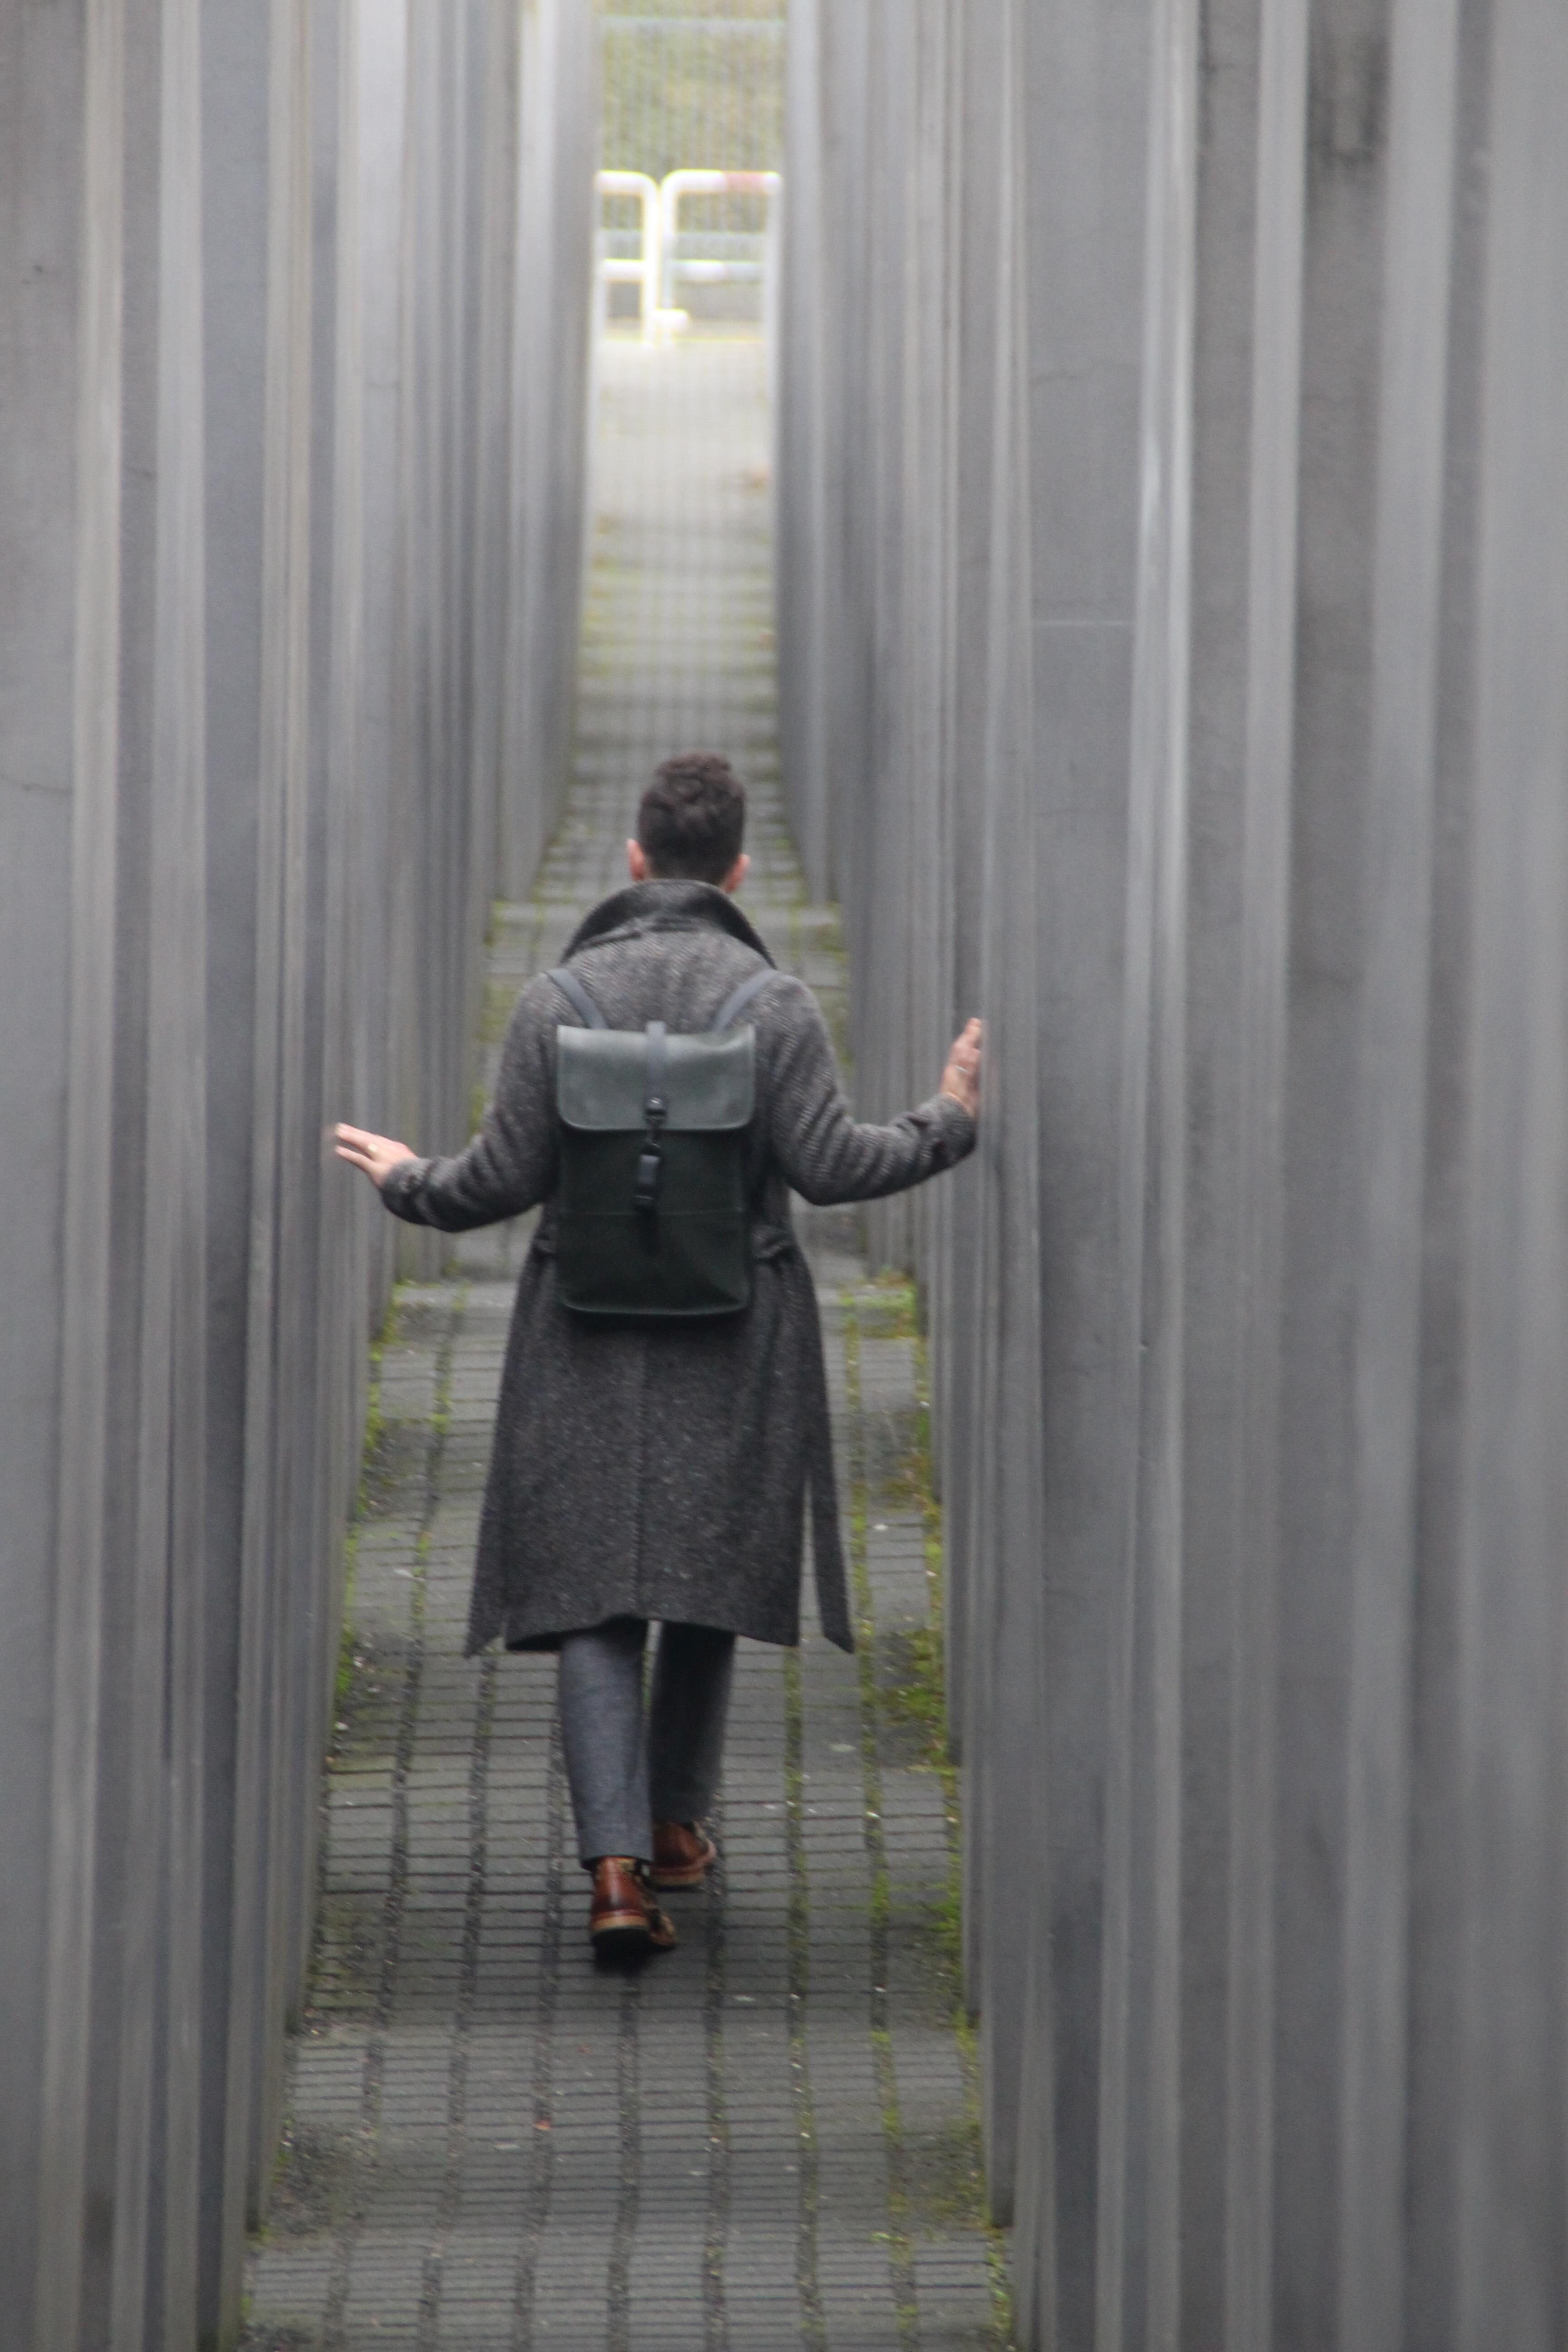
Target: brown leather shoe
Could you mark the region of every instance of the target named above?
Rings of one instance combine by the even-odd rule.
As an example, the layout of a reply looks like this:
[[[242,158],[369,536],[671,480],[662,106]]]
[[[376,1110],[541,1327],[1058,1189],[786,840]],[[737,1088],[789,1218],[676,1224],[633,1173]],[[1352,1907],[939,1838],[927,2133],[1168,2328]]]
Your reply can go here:
[[[642,1865],[627,1857],[605,1857],[595,1864],[589,1932],[596,1953],[631,1955],[640,1951],[670,1949],[678,1939],[672,1924],[651,1896]]]
[[[717,1859],[717,1848],[697,1822],[655,1822],[654,1827],[654,1859],[651,1874],[653,1885],[661,1889],[690,1888],[701,1883]]]

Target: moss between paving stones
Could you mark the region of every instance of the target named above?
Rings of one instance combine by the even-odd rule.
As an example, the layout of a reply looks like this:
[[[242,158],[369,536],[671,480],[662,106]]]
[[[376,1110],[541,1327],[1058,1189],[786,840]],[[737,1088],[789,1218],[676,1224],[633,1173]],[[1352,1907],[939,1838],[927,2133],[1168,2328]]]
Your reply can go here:
[[[395,1286],[379,1332],[370,1348],[364,1429],[363,1433],[361,1475],[345,1541],[342,1623],[334,1685],[334,1717],[342,1717],[353,1685],[354,1672],[354,1603],[360,1528],[366,1517],[384,1507],[378,1475],[386,1433],[382,1406],[382,1367],[385,1349],[399,1339],[399,1292]]]
[[[270,2241],[312,2237],[334,2229],[351,2204],[358,2147],[353,2134],[324,2135],[291,2122],[284,2133],[268,2217],[268,2236]]]
[[[965,2116],[913,2143],[904,2138],[895,2097],[884,2098],[883,2132],[897,2153],[890,2248],[911,2255],[917,2242],[970,2228],[984,2240],[992,2278],[995,2345],[1010,2352],[1015,2342],[1004,2233],[988,2221],[983,2158],[976,2056],[962,1985],[962,1906],[958,1792],[948,1738],[942,1621],[943,1546],[942,1511],[935,1496],[929,1420],[929,1377],[915,1288],[907,1276],[888,1269],[843,1297],[847,1396],[863,1435],[851,1471],[849,1521],[865,1722],[889,1761],[931,1771],[942,1780],[949,1839],[948,1873],[938,1909],[919,1906],[895,1922],[907,1945],[927,1945],[942,2006],[963,2054],[968,2097]],[[866,1539],[872,1509],[916,1508],[923,1521],[930,1615],[925,1627],[877,1633]],[[916,1392],[921,1403],[895,1466],[873,1479],[860,1397],[860,1347],[864,1339],[910,1339],[916,1350]],[[873,1928],[884,1937],[894,1925],[886,1871],[879,1873],[871,1895]],[[890,2040],[886,2053],[886,2080],[892,2081]]]

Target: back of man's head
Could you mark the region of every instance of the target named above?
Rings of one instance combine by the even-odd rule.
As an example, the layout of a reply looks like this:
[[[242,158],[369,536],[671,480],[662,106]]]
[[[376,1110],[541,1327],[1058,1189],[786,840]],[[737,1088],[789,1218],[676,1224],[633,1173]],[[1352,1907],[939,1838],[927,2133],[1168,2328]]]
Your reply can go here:
[[[721,886],[731,873],[742,852],[746,807],[744,788],[727,761],[718,754],[690,751],[662,763],[642,800],[636,835],[653,877],[664,879],[693,879]]]

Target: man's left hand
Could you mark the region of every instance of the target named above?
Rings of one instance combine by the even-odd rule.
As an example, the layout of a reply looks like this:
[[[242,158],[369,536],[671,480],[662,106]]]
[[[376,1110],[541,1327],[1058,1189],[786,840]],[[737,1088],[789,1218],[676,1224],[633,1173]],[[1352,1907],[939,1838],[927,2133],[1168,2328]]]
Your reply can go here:
[[[983,1024],[977,1017],[970,1020],[952,1048],[939,1091],[959,1102],[973,1118],[978,1117],[984,1041]]]

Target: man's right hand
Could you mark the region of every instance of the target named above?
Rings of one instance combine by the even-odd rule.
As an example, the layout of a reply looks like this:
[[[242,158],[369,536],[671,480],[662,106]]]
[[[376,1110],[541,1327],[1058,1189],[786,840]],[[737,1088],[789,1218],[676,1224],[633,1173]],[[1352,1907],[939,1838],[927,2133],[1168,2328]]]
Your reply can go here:
[[[406,1144],[341,1123],[332,1131],[337,1157],[367,1175],[379,1191],[393,1170],[415,1157]]]
[[[973,1118],[978,1117],[984,1039],[983,1024],[977,1017],[969,1022],[952,1047],[939,1091],[959,1102]]]

